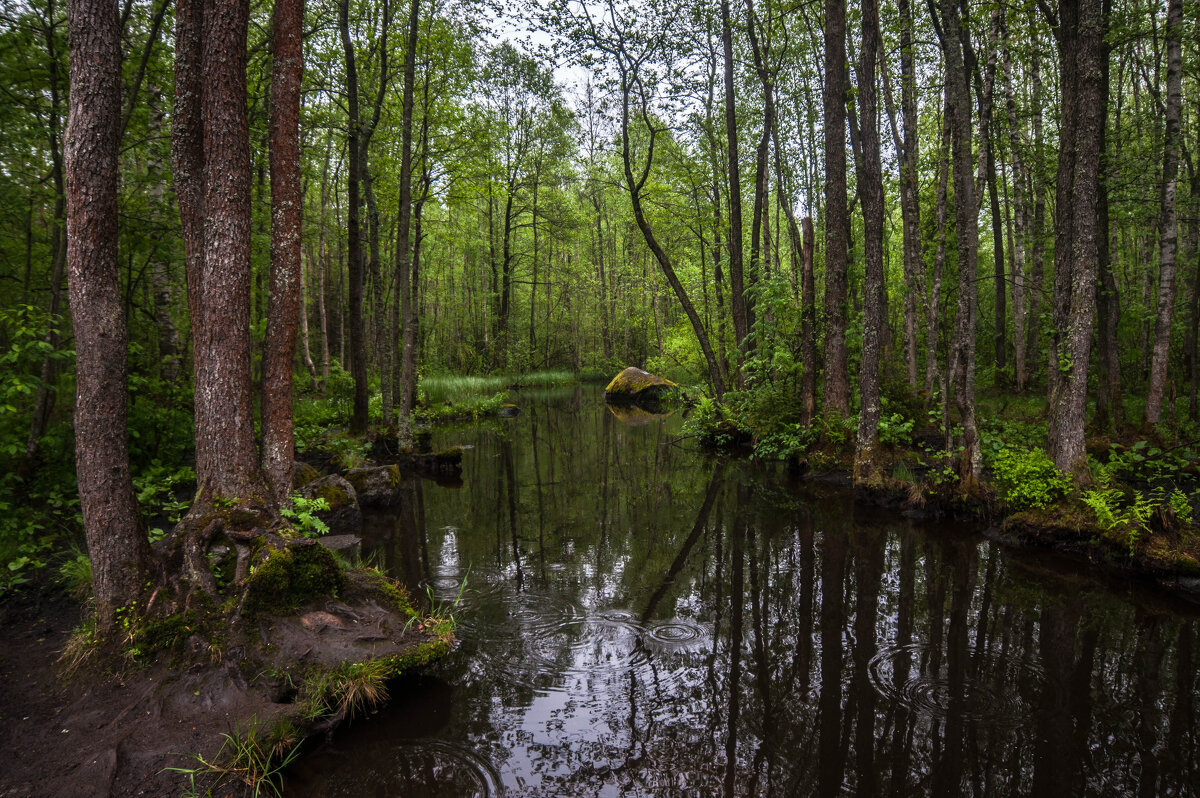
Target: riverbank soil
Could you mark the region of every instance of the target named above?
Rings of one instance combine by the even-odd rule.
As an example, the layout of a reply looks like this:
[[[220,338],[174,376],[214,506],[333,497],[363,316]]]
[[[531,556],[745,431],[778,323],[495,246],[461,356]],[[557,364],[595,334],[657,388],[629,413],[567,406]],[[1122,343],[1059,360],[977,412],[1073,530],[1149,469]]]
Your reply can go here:
[[[278,757],[310,735],[330,730],[366,707],[347,702],[329,690],[337,682],[327,677],[371,665],[378,684],[446,654],[453,642],[453,633],[426,629],[386,603],[378,579],[353,573],[342,599],[330,598],[308,604],[292,615],[256,617],[252,634],[229,636],[230,646],[222,652],[176,650],[144,662],[63,679],[58,659],[81,615],[80,607],[52,589],[28,590],[0,608],[0,747],[0,798],[156,796],[185,794],[190,776],[169,768],[195,769],[198,755],[210,762],[223,762],[225,734],[243,740],[253,728],[261,740],[287,741]],[[247,792],[238,772],[219,778],[201,771],[195,785],[216,796],[238,796]],[[318,681],[325,692],[315,696],[305,690]]]
[[[144,669],[124,678],[60,680],[57,659],[82,614],[79,605],[48,587],[14,596],[0,610],[0,716],[0,797],[9,798],[52,796],[168,795],[183,792],[180,774],[162,772],[163,767],[194,765],[187,753],[215,754],[235,706],[195,713],[193,717],[164,717],[164,710],[175,709],[189,679],[185,673],[171,690],[163,690],[164,673]],[[192,698],[201,706],[206,694],[197,683]]]

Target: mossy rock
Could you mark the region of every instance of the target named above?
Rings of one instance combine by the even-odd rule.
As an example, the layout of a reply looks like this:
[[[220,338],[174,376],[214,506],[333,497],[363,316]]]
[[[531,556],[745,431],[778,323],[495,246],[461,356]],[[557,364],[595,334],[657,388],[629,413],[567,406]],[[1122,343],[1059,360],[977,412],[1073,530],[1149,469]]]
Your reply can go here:
[[[292,475],[292,484],[294,490],[299,490],[322,477],[321,473],[313,466],[303,462],[297,461],[293,464]]]
[[[392,465],[351,469],[345,474],[345,478],[356,490],[360,505],[384,507],[394,504],[398,500],[401,477],[399,466]]]
[[[325,499],[330,509],[314,513],[329,527],[329,534],[336,535],[358,534],[362,526],[362,517],[356,489],[349,481],[339,475],[327,475],[311,482],[300,491],[301,495],[309,499]]]
[[[346,576],[331,552],[314,541],[299,541],[294,545],[282,549],[268,548],[265,558],[255,566],[246,584],[242,607],[243,614],[253,614],[261,612],[280,613],[293,610],[317,598],[338,595],[346,586]]]
[[[657,402],[677,396],[679,391],[678,384],[635,367],[628,367],[613,378],[605,389],[605,399],[610,402]]]

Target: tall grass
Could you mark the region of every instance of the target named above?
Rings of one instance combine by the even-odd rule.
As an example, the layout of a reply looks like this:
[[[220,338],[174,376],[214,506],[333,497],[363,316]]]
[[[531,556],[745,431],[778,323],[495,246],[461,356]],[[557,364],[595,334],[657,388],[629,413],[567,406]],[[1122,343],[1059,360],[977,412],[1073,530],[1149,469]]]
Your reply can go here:
[[[430,406],[447,402],[457,403],[471,397],[488,396],[513,388],[533,388],[575,384],[579,380],[573,372],[562,369],[541,371],[518,375],[504,375],[478,376],[445,374],[428,376],[421,379],[420,388]]]

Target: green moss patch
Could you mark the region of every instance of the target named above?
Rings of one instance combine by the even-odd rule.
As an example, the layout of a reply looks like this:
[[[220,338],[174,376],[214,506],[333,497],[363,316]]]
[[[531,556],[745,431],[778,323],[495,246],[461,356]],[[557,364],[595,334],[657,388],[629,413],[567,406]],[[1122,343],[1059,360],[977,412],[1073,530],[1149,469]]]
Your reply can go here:
[[[246,584],[242,608],[245,614],[264,612],[284,612],[295,609],[318,597],[338,595],[345,588],[346,576],[329,550],[315,543],[280,549],[271,549],[264,560],[254,568]]]
[[[635,367],[628,367],[615,376],[605,389],[605,399],[611,401],[661,400],[676,394],[679,389],[676,383]]]

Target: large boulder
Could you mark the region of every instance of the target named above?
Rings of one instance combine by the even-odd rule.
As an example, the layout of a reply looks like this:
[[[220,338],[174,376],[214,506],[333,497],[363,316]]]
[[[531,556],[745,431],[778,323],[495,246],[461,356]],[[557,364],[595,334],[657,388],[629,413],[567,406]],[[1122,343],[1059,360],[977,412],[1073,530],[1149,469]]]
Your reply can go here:
[[[670,397],[679,390],[677,384],[664,378],[635,367],[627,367],[612,379],[605,390],[605,399],[610,402],[657,402]]]
[[[362,506],[377,507],[385,507],[393,505],[399,499],[399,487],[401,479],[400,468],[396,465],[354,468],[345,473],[345,478],[357,490],[358,500]]]
[[[300,490],[301,495],[309,499],[325,499],[329,506],[328,510],[320,511],[314,514],[328,525],[330,535],[357,535],[362,529],[362,516],[356,491],[353,485],[343,477],[336,475],[329,475],[310,482]]]

